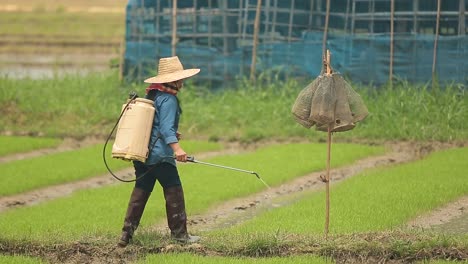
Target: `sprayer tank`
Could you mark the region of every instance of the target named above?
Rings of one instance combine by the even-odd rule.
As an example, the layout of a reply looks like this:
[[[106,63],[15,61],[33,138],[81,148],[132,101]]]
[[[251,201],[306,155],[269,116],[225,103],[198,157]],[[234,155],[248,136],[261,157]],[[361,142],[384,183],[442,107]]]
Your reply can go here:
[[[152,100],[141,98],[137,98],[132,100],[127,106],[128,101],[123,105],[122,110],[124,112],[119,122],[115,140],[112,150],[112,157],[130,161],[135,160],[145,162],[149,151],[148,147],[149,143],[155,110]]]

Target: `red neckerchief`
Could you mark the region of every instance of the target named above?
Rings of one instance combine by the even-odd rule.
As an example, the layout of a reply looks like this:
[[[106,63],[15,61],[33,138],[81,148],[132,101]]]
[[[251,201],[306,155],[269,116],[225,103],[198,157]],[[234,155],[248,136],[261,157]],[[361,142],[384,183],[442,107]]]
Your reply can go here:
[[[154,83],[152,84],[146,88],[146,94],[147,94],[152,90],[157,90],[162,92],[167,93],[174,95],[176,95],[178,91],[174,89],[172,89],[165,87],[161,84],[158,84]]]

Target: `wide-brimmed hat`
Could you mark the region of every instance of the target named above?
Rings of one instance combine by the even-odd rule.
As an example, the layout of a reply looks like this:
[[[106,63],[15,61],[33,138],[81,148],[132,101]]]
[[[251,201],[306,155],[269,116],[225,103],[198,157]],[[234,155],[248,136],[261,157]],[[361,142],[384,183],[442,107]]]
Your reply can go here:
[[[195,68],[193,69],[184,69],[178,57],[174,55],[174,57],[161,58],[159,61],[158,72],[157,76],[149,78],[144,81],[146,83],[166,83],[188,78],[197,74],[200,72],[200,69]]]

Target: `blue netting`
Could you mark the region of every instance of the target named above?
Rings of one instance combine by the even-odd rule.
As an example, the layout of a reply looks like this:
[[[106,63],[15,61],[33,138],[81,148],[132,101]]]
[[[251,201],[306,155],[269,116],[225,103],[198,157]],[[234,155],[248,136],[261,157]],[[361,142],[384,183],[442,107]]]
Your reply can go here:
[[[184,34],[193,33],[193,15],[182,15],[178,19],[178,36],[182,37],[177,45],[177,54],[186,68],[195,67],[202,69],[196,80],[203,81],[226,82],[240,76],[249,76],[252,51],[252,46],[248,42],[240,44],[236,37],[227,38],[228,45],[223,45],[223,38],[211,38],[211,48],[207,44],[207,22],[211,19],[212,27],[211,32],[221,32],[220,17],[214,16],[212,18],[201,16],[197,17],[196,33],[205,33],[205,37],[184,37]],[[171,30],[170,1],[144,0],[146,1],[130,0],[127,9],[126,46],[124,65],[124,75],[126,79],[139,80],[155,75],[159,58],[171,56]],[[328,33],[327,48],[332,52],[332,66],[352,81],[366,83],[382,84],[388,81],[390,68],[390,35],[386,33],[379,34],[357,35]],[[274,69],[287,73],[283,76],[303,76],[307,78],[315,78],[321,71],[322,43],[323,33],[319,31],[308,31],[301,28],[294,31],[295,41],[261,42],[257,48],[257,72]],[[413,82],[429,82],[432,77],[434,35],[398,33],[394,35],[394,47],[393,70],[394,76]],[[458,36],[439,36],[436,71],[439,81],[448,82],[468,83],[468,35]],[[229,32],[237,32],[238,20],[231,17],[227,20]],[[191,7],[191,1],[183,1],[185,6],[179,4],[178,8]],[[228,1],[227,5],[237,6],[240,1]],[[155,15],[156,5],[161,15]],[[247,34],[253,28],[247,27]],[[288,33],[278,31],[282,36]],[[307,17],[300,18],[306,21]]]

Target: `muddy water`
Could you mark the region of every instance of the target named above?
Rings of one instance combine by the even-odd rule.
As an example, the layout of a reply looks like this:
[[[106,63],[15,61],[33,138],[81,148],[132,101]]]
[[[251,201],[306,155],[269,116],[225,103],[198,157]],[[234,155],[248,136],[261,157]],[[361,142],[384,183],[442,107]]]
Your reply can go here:
[[[16,79],[30,78],[31,79],[46,79],[68,75],[85,75],[92,72],[102,72],[109,68],[110,61],[113,56],[112,54],[62,54],[48,55],[32,54],[28,55],[12,54],[0,54],[0,76]]]
[[[83,76],[90,73],[95,72],[102,72],[106,70],[106,66],[82,67],[62,67],[40,66],[26,66],[28,67],[20,66],[10,66],[6,67],[2,67],[0,70],[0,76],[6,76],[13,79],[23,79],[27,78],[32,79],[48,79],[70,75],[76,75]]]

